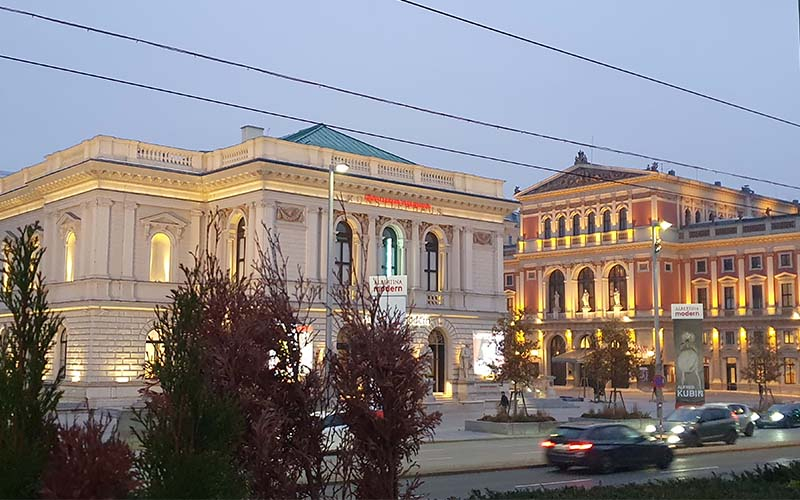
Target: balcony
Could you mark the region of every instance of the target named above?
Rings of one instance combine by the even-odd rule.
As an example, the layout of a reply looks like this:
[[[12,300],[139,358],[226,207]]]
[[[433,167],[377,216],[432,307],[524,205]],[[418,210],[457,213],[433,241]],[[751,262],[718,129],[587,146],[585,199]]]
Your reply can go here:
[[[767,217],[751,218],[738,220],[717,220],[712,222],[693,224],[680,230],[679,240],[684,241],[700,241],[774,234],[791,233],[800,231],[800,215],[791,214]]]
[[[646,226],[621,230],[614,230],[607,232],[598,232],[560,238],[544,238],[524,240],[521,246],[521,253],[532,253],[597,246],[609,246],[634,243],[648,242],[652,241],[651,228]],[[674,231],[664,235],[665,241],[673,241],[676,237]]]

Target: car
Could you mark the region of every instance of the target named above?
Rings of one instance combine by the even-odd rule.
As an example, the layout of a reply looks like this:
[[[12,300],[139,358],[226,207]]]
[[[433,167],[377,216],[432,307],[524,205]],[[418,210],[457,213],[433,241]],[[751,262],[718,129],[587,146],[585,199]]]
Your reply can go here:
[[[760,415],[744,404],[738,403],[721,403],[709,403],[704,406],[712,407],[715,406],[728,409],[733,415],[737,422],[740,433],[744,436],[749,437],[753,436],[756,426],[756,422],[760,419]]]
[[[315,412],[314,415],[322,420],[323,428],[322,432],[323,436],[323,445],[326,455],[331,455],[339,452],[344,441],[349,438],[350,431],[345,419],[344,414],[340,412]],[[371,408],[371,411],[377,419],[384,419],[384,410]]]
[[[756,421],[758,428],[785,428],[794,427],[800,425],[800,402],[787,403],[775,404],[768,409],[762,418]]]
[[[680,407],[673,411],[665,420],[665,434],[661,436],[670,444],[689,446],[700,446],[709,442],[721,441],[727,444],[734,444],[738,438],[739,430],[737,421],[732,412],[726,407],[708,405],[699,407],[689,406]]]
[[[619,468],[628,468],[646,465],[654,465],[662,470],[668,468],[674,459],[673,451],[668,445],[651,437],[643,435],[631,427],[620,424],[596,424],[590,425],[571,424],[559,426],[541,445],[545,449],[548,463],[563,472],[570,467],[587,467],[596,472],[609,473]]]

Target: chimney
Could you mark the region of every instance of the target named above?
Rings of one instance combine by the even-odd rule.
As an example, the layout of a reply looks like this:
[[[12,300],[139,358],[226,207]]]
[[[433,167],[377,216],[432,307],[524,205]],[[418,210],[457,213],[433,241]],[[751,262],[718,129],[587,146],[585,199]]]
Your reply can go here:
[[[259,137],[262,137],[264,134],[264,128],[250,125],[246,125],[241,127],[242,142]]]
[[[669,170],[668,173],[668,175],[673,176],[677,175],[676,174],[675,170]]]
[[[722,185],[721,181],[715,181],[714,184],[715,186],[719,187],[723,186]]]

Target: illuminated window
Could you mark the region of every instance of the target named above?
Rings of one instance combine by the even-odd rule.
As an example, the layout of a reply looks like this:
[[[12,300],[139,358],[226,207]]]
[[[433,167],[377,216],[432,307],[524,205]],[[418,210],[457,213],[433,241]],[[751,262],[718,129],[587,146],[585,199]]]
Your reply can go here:
[[[783,341],[784,345],[790,346],[794,344],[795,342],[795,336],[794,331],[790,330],[784,330],[783,335]]]
[[[246,258],[246,222],[244,216],[238,220],[236,229],[235,250],[235,270],[234,277],[239,280],[245,276]]]
[[[382,232],[381,273],[385,276],[394,276],[398,274],[398,258],[399,248],[398,239],[396,231],[390,227],[386,227]]]
[[[793,358],[784,358],[784,384],[796,384],[796,360]]]
[[[154,378],[153,368],[153,364],[163,356],[163,341],[157,331],[153,330],[148,333],[145,348],[145,378],[150,379]]]
[[[150,247],[150,281],[157,282],[170,282],[171,252],[171,240],[166,234],[158,232],[151,238]]]
[[[572,236],[576,236],[580,235],[581,227],[580,219],[581,219],[580,215],[576,214],[575,214],[572,219]]]
[[[590,335],[585,335],[580,339],[579,348],[583,349],[587,349],[591,348],[591,346],[592,340]]]
[[[75,272],[76,236],[73,231],[69,231],[65,240],[65,282],[71,282],[74,280]]]
[[[618,215],[618,230],[626,230],[628,226],[628,212],[626,208],[621,208]]]
[[[792,307],[795,305],[794,300],[794,292],[793,294],[794,287],[794,283],[781,283],[780,287],[781,291],[781,307]]]
[[[594,213],[590,212],[587,217],[587,234],[594,234],[596,231],[596,217]]]
[[[339,284],[350,285],[352,276],[352,253],[353,235],[351,227],[346,222],[340,221],[336,227],[335,260],[334,266],[335,278]]]
[[[439,278],[439,238],[434,234],[429,232],[425,237],[425,267],[424,272],[426,277],[427,291],[440,291]]]

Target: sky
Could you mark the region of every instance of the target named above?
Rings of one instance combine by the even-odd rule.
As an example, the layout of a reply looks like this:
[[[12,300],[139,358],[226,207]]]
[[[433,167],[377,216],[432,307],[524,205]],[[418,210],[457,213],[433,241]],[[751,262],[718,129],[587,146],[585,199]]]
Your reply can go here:
[[[0,4],[174,45],[300,77],[486,121],[800,186],[797,144],[800,130],[446,19],[393,0],[226,1],[44,1],[0,0]],[[793,0],[677,0],[669,2],[564,0],[464,1],[418,0],[425,4],[531,38],[794,121],[800,121],[800,65],[798,45],[798,3]],[[0,53],[78,69],[396,137],[560,169],[571,166],[578,147],[434,117],[153,48],[0,11]],[[206,151],[239,143],[242,124],[262,125],[269,136],[283,136],[308,125],[0,60],[0,170],[14,171],[42,160],[46,155],[99,134]],[[501,164],[376,139],[360,138],[420,164],[505,179],[507,196],[552,174],[541,170]],[[800,198],[799,191],[667,165],[686,177],[738,188],[747,183],[759,194],[790,199]],[[644,169],[648,161],[595,150],[585,151],[594,163]]]

